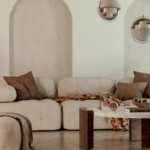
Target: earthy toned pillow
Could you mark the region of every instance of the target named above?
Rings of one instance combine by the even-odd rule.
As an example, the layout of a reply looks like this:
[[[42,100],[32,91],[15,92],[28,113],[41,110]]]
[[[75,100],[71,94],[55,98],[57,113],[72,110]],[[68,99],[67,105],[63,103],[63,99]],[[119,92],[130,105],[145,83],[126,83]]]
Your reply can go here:
[[[18,77],[4,77],[4,78],[8,84],[12,86],[16,89],[17,93],[17,99],[20,100],[25,100],[34,99],[41,100],[42,98],[39,93],[38,89],[33,76],[32,73],[33,72],[30,72],[26,74]]]
[[[126,100],[131,99],[135,97],[142,98],[143,93],[147,86],[147,82],[142,82],[140,83],[118,83],[116,92],[115,93],[114,97],[121,100]]]
[[[134,71],[134,83],[141,82],[148,82],[148,84],[144,92],[143,97],[150,98],[150,74],[143,73]]]

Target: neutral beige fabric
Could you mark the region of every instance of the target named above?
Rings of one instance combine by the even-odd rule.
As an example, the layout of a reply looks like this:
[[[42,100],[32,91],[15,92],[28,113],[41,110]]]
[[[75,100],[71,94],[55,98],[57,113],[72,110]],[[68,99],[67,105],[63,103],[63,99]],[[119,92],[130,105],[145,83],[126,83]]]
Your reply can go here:
[[[19,121],[16,120],[12,118],[8,117],[0,117],[0,150],[21,150],[22,138],[21,130]]]
[[[7,85],[9,84],[3,79],[4,80],[0,81],[0,86]]]
[[[56,87],[54,81],[50,78],[42,78],[36,77],[34,78],[39,90],[40,94],[44,100],[44,98],[47,98],[51,99],[55,98],[56,92]],[[8,85],[6,81],[4,79],[0,82],[0,86],[7,85]]]
[[[9,102],[11,102],[15,100],[17,96],[17,95],[16,91],[14,87],[7,85],[3,85],[5,86],[0,86],[0,102],[6,102],[4,103]]]
[[[55,84],[53,80],[49,78],[35,78],[36,83],[38,87],[40,94],[41,95],[43,99],[48,98],[52,99],[55,98],[56,94],[56,88]]]
[[[69,100],[67,101],[66,101],[61,104],[63,113],[63,128],[71,130],[79,130],[79,108],[81,107],[94,108],[98,108],[99,106],[99,100],[95,100],[81,101],[83,102],[79,101]],[[105,117],[94,117],[94,129],[112,129],[111,122],[110,124],[110,119]],[[104,104],[102,101],[102,106],[104,106]]]
[[[33,130],[56,130],[61,128],[61,108],[59,104],[53,100],[47,99],[43,100],[31,100],[25,101],[27,100],[15,102],[9,103],[0,103],[0,112],[13,112],[21,114],[27,117],[28,117],[32,124]]]
[[[78,78],[73,77],[71,78],[62,79],[58,84],[58,96],[61,97],[73,95],[76,96],[80,96],[86,93],[89,93],[95,95],[99,95],[103,93],[103,92],[114,91],[116,87],[114,81],[108,78],[101,78],[97,77],[89,78],[88,77],[82,78],[78,77]]]

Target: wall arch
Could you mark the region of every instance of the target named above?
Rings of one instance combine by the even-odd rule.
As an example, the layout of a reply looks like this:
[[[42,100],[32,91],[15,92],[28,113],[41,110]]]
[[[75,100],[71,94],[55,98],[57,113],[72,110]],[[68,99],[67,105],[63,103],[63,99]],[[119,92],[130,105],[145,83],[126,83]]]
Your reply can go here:
[[[35,76],[42,77],[49,77],[53,79],[56,83],[63,78],[72,76],[72,18],[71,13],[66,3],[62,0],[19,0],[15,5],[12,10],[10,17],[10,67],[9,71],[11,76],[20,75],[25,73],[31,70]]]
[[[142,4],[143,0],[134,0],[129,7],[126,12],[124,20],[124,76],[133,76],[133,71],[145,72],[150,73],[150,43],[146,44],[140,44],[134,41],[132,37],[131,38],[130,28],[133,21],[138,17],[142,16],[142,8],[143,10]],[[150,5],[150,1],[148,0],[144,0],[144,12],[145,16],[149,16],[150,18],[150,11],[149,7]]]

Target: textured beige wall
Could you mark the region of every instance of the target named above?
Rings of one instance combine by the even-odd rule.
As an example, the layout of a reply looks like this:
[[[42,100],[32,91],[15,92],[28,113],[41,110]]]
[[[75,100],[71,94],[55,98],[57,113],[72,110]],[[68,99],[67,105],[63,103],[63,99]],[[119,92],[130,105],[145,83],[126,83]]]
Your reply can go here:
[[[140,44],[134,41],[131,36],[130,29],[132,22],[138,17],[142,16],[142,2],[144,2],[144,12],[145,16],[149,16],[150,18],[150,0],[134,0],[134,1],[129,7],[126,13],[124,21],[124,76],[133,76],[133,70],[138,71],[150,73],[150,43],[146,44]]]
[[[63,0],[19,0],[15,5],[11,13],[10,20],[10,74],[11,76],[23,74],[31,70],[35,76],[42,77],[51,77],[56,83],[63,78],[72,76],[72,19],[70,11],[66,4]]]
[[[9,75],[9,19],[10,13],[12,9],[12,8],[17,0],[0,0],[0,80],[2,79],[4,75]]]

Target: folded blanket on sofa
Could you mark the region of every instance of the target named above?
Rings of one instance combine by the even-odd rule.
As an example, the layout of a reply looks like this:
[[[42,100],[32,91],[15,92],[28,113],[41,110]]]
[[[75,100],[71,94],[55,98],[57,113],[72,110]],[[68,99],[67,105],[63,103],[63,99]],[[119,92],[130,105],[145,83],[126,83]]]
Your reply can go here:
[[[111,123],[113,128],[115,129],[113,130],[124,131],[128,131],[129,129],[129,119],[127,118],[115,118],[111,117],[110,120],[111,118]],[[127,106],[126,103],[121,100],[117,99],[112,96],[107,95],[103,95],[102,97],[101,95],[101,100],[102,100],[104,101],[104,105],[107,107],[109,107],[109,104],[112,102],[114,102],[118,104],[118,106],[123,106],[121,107]]]
[[[10,117],[15,119],[19,121],[21,126],[22,134],[22,146],[21,150],[34,150],[34,147],[31,145],[33,141],[32,130],[32,126],[28,118],[22,115],[16,113],[6,112],[1,112],[0,115],[0,117]]]
[[[127,104],[122,101],[113,97],[114,96],[109,96],[113,94],[109,93],[107,93],[101,96],[97,95],[93,95],[89,93],[87,94],[85,94],[81,96],[73,96],[59,97],[58,99],[54,100],[60,104],[65,101],[68,100],[75,100],[79,101],[92,100],[98,100],[102,99],[100,100],[104,101],[104,104],[107,108],[111,102],[114,102],[118,104],[118,105],[124,107],[122,106],[127,106],[125,105]],[[113,117],[110,118],[112,126],[115,129],[113,130],[124,131],[128,131],[129,129],[129,119],[127,118],[111,118]]]

